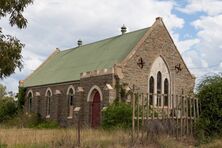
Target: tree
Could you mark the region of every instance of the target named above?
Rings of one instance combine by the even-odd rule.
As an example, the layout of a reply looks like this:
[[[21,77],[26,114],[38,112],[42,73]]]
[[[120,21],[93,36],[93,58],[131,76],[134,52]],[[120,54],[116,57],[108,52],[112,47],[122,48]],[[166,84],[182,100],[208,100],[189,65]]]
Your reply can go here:
[[[2,31],[2,29],[0,26],[0,77],[1,79],[5,77],[10,76],[13,72],[14,74],[15,69],[18,68],[21,70],[23,66],[22,63],[22,57],[21,53],[22,49],[24,46],[17,38],[9,35],[4,35]],[[27,20],[22,14],[27,6],[33,2],[33,0],[1,0],[0,3],[0,19],[9,15],[9,22],[11,26],[16,26],[20,29],[26,28],[27,24]]]
[[[0,101],[6,94],[6,87],[1,84],[0,85]]]
[[[200,117],[197,125],[198,127],[198,135],[200,139],[201,140],[205,141],[217,136],[222,136],[222,74],[218,74],[220,75],[209,76],[204,78],[204,79],[199,85],[197,89],[197,95],[201,103],[201,108]]]

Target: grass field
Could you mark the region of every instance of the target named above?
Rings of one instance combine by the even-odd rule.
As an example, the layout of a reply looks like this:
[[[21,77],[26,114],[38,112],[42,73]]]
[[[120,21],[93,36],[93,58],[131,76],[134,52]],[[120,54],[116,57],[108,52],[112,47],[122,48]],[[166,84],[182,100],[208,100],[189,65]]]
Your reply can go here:
[[[18,129],[14,128],[6,129],[0,128],[0,148],[4,147],[21,148],[34,148],[61,147],[68,148],[77,147],[76,142],[76,129]],[[137,142],[132,144],[129,131],[117,130],[107,131],[99,129],[100,130],[85,129],[81,131],[81,147],[91,148],[100,148],[100,147],[104,148],[108,147],[112,148],[131,147],[175,147],[180,148],[194,147],[194,144],[189,142],[179,142],[171,138],[167,137],[162,137],[158,138],[158,140],[153,143],[149,143],[143,142],[145,143]],[[206,145],[202,145],[199,147],[218,147],[218,148],[222,147],[222,140],[217,140],[212,143]]]

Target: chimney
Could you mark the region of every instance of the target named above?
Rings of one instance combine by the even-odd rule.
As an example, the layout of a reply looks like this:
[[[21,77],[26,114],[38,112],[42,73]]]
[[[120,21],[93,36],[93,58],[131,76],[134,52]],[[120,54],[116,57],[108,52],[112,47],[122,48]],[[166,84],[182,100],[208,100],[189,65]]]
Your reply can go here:
[[[19,87],[23,87],[24,85],[24,80],[20,80],[19,83]]]
[[[77,41],[78,47],[82,45],[82,40],[80,39]]]
[[[127,28],[123,23],[123,27],[122,25],[121,30],[122,34],[125,34],[127,32]]]
[[[162,20],[162,17],[156,17],[156,21],[161,20]]]

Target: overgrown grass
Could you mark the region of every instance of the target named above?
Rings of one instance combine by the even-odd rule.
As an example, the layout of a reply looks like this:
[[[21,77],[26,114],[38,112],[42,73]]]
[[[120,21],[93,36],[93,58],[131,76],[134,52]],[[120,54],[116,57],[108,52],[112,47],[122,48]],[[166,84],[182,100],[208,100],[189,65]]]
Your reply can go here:
[[[77,146],[76,133],[76,129],[29,129],[25,128],[21,129],[13,128],[8,129],[0,128],[0,148],[4,147],[29,148],[37,148],[60,147],[68,147],[72,148]],[[167,147],[165,148],[172,147],[182,148],[191,147],[189,148],[195,147],[194,143],[189,141],[178,141],[171,137],[166,136],[162,136],[157,139],[154,143],[142,143],[139,141],[135,142],[133,146],[131,141],[130,132],[125,130],[115,129],[117,130],[105,130],[99,129],[95,130],[91,129],[85,129],[81,131],[81,147],[88,148],[94,147],[98,148],[103,147],[113,147],[117,148],[126,147]],[[206,147],[216,148],[222,147],[222,139],[218,139],[206,145],[200,145],[199,147],[208,148]]]

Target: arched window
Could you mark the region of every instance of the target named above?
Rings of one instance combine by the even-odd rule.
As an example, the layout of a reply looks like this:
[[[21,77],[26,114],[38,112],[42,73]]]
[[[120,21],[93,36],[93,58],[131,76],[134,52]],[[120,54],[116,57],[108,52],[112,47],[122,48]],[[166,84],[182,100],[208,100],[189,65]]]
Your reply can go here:
[[[154,78],[151,76],[149,80],[149,91],[150,95],[149,102],[150,105],[153,105],[154,91]]]
[[[33,111],[32,110],[32,104],[33,96],[32,92],[29,92],[28,94],[28,98],[29,112]]]
[[[162,86],[162,75],[160,71],[157,73],[157,106],[161,106],[161,100]]]
[[[46,93],[46,116],[50,116],[51,108],[51,103],[52,93],[49,89]]]
[[[168,97],[169,93],[169,85],[167,77],[164,81],[164,95],[167,95],[165,96],[164,97],[164,106],[168,106],[168,101],[169,95]]]
[[[72,88],[68,89],[67,95],[68,97],[68,117],[72,117],[73,116],[74,102],[74,92],[73,88]]]

